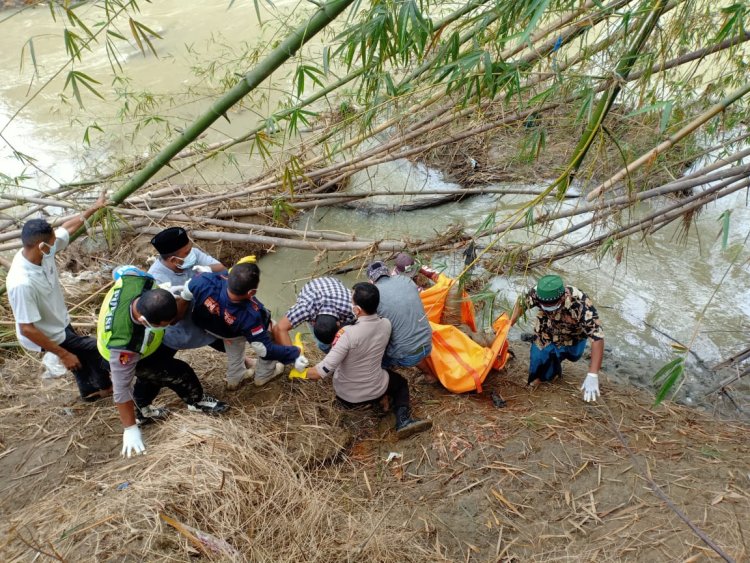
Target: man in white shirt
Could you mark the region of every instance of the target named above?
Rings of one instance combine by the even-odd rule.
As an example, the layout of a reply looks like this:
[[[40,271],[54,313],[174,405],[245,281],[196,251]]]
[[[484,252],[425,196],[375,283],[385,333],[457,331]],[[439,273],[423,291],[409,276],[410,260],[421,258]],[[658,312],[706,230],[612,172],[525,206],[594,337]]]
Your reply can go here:
[[[23,347],[32,351],[46,351],[57,355],[64,366],[73,372],[83,401],[92,401],[111,394],[111,385],[108,365],[98,354],[95,338],[80,336],[72,327],[54,259],[56,252],[64,250],[68,245],[70,235],[80,228],[89,217],[106,205],[103,193],[95,204],[80,215],[67,221],[56,230],[45,219],[32,219],[24,224],[21,235],[23,246],[14,257],[6,282],[9,300],[15,319],[18,340]]]
[[[160,284],[169,283],[172,292],[187,285],[188,281],[201,273],[227,271],[226,266],[194,245],[183,227],[168,227],[153,237],[151,243],[159,254],[159,258],[152,264],[148,271]],[[178,350],[192,349],[209,346],[218,351],[226,353],[227,365],[226,385],[228,391],[235,391],[246,381],[253,377],[256,360],[245,356],[245,339],[224,339],[211,334],[194,324],[189,311],[180,321],[166,328],[162,346],[162,354],[169,353],[174,356]],[[264,379],[256,375],[256,385],[261,385]]]

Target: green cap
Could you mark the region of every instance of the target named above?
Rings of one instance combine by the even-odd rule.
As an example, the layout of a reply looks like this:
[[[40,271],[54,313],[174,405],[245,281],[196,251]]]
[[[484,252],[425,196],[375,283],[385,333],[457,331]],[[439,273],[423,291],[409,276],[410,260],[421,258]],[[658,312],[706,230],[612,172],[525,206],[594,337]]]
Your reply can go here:
[[[565,290],[563,281],[561,277],[557,275],[546,275],[539,279],[537,285],[536,290],[537,298],[543,302],[555,302],[564,294]]]

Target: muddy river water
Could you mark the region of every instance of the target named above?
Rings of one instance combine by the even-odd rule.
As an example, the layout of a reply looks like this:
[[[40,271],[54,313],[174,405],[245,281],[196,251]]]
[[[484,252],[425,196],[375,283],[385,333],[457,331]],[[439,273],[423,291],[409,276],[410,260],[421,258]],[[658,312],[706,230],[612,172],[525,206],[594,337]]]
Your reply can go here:
[[[744,191],[703,210],[686,240],[678,240],[676,227],[663,228],[646,242],[633,239],[619,265],[609,255],[598,261],[594,257],[572,258],[555,264],[567,282],[589,293],[598,306],[608,339],[604,371],[617,378],[647,385],[657,368],[674,356],[669,337],[692,346],[693,352],[710,366],[746,346],[750,312],[749,255],[743,244],[750,227],[750,215]],[[0,129],[13,148],[35,158],[35,166],[45,174],[17,161],[9,145],[0,139],[0,172],[13,177],[26,170],[24,185],[41,191],[55,182],[73,181],[110,156],[128,157],[146,152],[147,142],[142,136],[131,142],[118,114],[121,105],[106,84],[102,85],[105,101],[86,94],[86,111],[59,104],[65,74],[54,80],[9,123],[9,119],[27,99],[32,70],[27,51],[23,69],[19,70],[22,47],[32,34],[42,79],[32,82],[31,93],[67,59],[58,27],[46,9],[27,10],[0,24],[0,65],[4,78],[0,85]],[[133,92],[144,87],[157,94],[174,94],[187,84],[201,85],[191,71],[196,53],[203,62],[217,43],[257,45],[274,39],[275,24],[259,27],[252,2],[235,2],[230,9],[228,0],[187,3],[176,0],[162,0],[141,6],[143,13],[136,17],[164,36],[156,45],[159,57],[143,56],[134,45],[123,49],[123,61]],[[499,196],[485,195],[426,209],[397,214],[371,213],[359,210],[328,208],[305,213],[297,219],[298,227],[335,230],[373,238],[424,239],[457,223],[473,230],[494,212],[498,222],[512,213],[528,196]],[[281,249],[260,260],[263,276],[260,295],[278,315],[293,301],[295,292],[307,279],[342,258],[330,255],[317,263],[315,252]],[[397,161],[357,175],[351,189],[405,190],[457,188],[445,183],[437,173]],[[231,123],[217,122],[204,140],[210,141],[241,134],[274,109],[292,79],[289,72],[280,71],[257,99],[253,108],[231,115]],[[257,157],[248,157],[247,147],[237,151],[237,166],[218,161],[200,168],[203,182],[230,183],[259,169]],[[509,308],[518,293],[534,280],[515,275],[491,278],[490,286],[496,293],[496,311]],[[109,79],[107,55],[102,48],[86,55],[80,69],[106,83]],[[691,360],[692,370],[686,386],[688,400],[697,401],[712,382]],[[207,105],[207,99],[185,105],[178,103],[164,110],[167,117],[189,119]],[[274,9],[264,7],[263,18],[293,18],[306,6],[276,1]],[[110,131],[122,128],[122,136],[94,136],[91,148],[83,145],[83,128],[94,121]],[[462,269],[463,256],[442,255],[433,257],[433,265],[453,275]],[[721,250],[719,215],[726,209],[732,210],[728,251]],[[544,235],[517,231],[499,243],[533,240]],[[310,45],[305,56],[320,56],[322,39]],[[399,203],[412,196],[385,196],[382,202]],[[564,242],[574,242],[592,234],[584,229]],[[530,326],[521,324],[512,334],[513,339]],[[577,198],[553,205],[578,205]],[[345,274],[346,281],[353,282],[358,272]],[[569,222],[561,221],[554,229],[564,229]],[[13,14],[0,11],[0,20]]]

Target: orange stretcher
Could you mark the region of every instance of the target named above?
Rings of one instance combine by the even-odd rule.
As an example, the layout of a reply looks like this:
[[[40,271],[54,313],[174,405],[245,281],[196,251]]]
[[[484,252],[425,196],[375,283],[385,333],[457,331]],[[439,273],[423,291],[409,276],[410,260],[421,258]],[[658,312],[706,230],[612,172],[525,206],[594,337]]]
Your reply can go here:
[[[426,360],[444,387],[452,392],[461,393],[472,391],[482,392],[482,384],[491,369],[501,370],[508,360],[508,345],[507,338],[511,320],[504,313],[493,322],[492,327],[495,333],[495,337],[490,348],[480,345],[455,326],[441,323],[450,289],[458,281],[441,274],[435,285],[421,292],[421,298],[429,321],[433,331],[431,355]],[[474,307],[466,292],[463,291],[461,303],[461,322],[469,327],[472,331],[476,331],[476,324]]]

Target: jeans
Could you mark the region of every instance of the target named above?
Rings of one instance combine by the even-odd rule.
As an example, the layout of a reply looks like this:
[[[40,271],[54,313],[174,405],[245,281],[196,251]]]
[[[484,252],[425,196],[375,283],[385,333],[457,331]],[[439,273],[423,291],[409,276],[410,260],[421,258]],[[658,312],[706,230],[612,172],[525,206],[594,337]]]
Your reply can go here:
[[[400,358],[391,358],[386,354],[382,361],[382,367],[385,369],[392,367],[412,367],[417,365],[422,360],[430,355],[432,350],[432,343],[431,341],[427,344],[422,346],[408,355]]]
[[[395,371],[387,370],[389,377],[389,382],[385,394],[389,396],[391,408],[396,413],[400,407],[404,407],[408,408],[410,400],[408,383],[406,379]],[[378,403],[382,397],[381,397],[358,403],[353,403],[337,397],[338,402],[346,408],[351,408]]]
[[[539,348],[535,341],[531,345],[528,384],[537,379],[546,382],[550,381],[556,377],[561,376],[562,372],[561,362],[565,360],[574,362],[579,360],[583,354],[588,340],[584,339],[572,345],[568,346],[562,346],[552,343],[549,344],[543,348]]]
[[[139,361],[136,367],[136,380],[133,392],[134,401],[137,407],[142,408],[151,404],[163,387],[167,387],[172,390],[187,404],[195,404],[203,398],[203,388],[196,374],[189,364],[181,360],[174,358],[174,349],[162,346],[149,356]]]
[[[95,338],[78,335],[72,326],[68,325],[65,330],[65,340],[59,345],[65,350],[77,356],[81,363],[81,367],[73,371],[80,395],[86,401],[95,400],[99,397],[86,398],[92,394],[112,387],[109,365],[101,356],[98,351]]]

